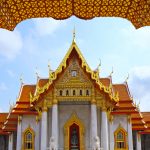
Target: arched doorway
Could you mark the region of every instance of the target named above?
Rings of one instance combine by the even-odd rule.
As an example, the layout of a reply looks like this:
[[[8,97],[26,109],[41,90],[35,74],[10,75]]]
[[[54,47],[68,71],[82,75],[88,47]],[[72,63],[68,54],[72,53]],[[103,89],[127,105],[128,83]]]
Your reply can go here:
[[[76,124],[74,123],[70,126],[69,131],[70,135],[69,136],[69,149],[72,150],[80,150],[80,137],[79,132],[80,134],[80,127]]]
[[[81,120],[79,119],[75,113],[74,113],[65,124],[64,127],[64,149],[67,150],[85,150],[85,144],[84,140],[85,140],[84,134],[85,130],[84,126]]]

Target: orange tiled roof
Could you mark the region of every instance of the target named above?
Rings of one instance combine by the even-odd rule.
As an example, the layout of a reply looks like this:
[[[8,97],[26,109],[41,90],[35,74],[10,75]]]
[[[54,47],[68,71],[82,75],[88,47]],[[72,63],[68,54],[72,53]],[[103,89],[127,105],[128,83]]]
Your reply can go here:
[[[3,123],[6,119],[8,115],[8,113],[0,113],[0,123]]]
[[[125,101],[123,100],[127,101],[125,100],[130,100],[131,98],[128,91],[126,84],[113,84],[113,88],[114,92],[118,92],[120,101]]]
[[[3,125],[7,118],[8,114],[9,113],[0,113],[0,135],[3,135],[8,134],[2,130]]]
[[[145,121],[148,122],[150,122],[150,112],[141,112]]]
[[[39,79],[38,83],[39,87],[43,87],[47,82],[48,84],[49,79]]]
[[[99,79],[101,83],[105,86],[109,87],[109,86],[111,82],[110,78],[101,78]]]
[[[35,85],[23,85],[22,87],[18,101],[22,102],[20,101],[29,102],[30,98],[30,93],[33,94],[34,94],[36,87]]]

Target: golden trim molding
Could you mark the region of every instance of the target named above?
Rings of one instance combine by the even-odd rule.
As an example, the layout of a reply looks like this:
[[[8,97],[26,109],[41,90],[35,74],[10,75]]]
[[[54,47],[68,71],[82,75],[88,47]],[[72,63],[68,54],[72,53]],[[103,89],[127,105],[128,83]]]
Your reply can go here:
[[[34,150],[35,146],[35,134],[34,130],[30,127],[30,124],[29,127],[26,129],[24,131],[22,135],[22,150],[27,150],[24,148],[25,144],[24,146],[25,140],[25,136],[27,132],[30,132],[32,135],[32,143],[33,145],[32,150]]]
[[[70,135],[69,130],[70,126],[75,123],[76,124],[79,126],[80,143],[80,150],[85,150],[85,140],[84,142],[85,138],[85,129],[84,125],[80,119],[78,117],[76,113],[73,113],[72,115],[66,123],[65,122],[64,129],[64,148],[65,150],[69,150],[69,133]]]

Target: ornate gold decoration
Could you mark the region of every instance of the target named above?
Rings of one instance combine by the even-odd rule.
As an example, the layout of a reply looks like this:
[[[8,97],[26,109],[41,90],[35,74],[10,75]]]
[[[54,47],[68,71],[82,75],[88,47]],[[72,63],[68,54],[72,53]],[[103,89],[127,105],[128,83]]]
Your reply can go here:
[[[44,99],[43,104],[42,111],[47,111],[48,109],[47,105],[47,101],[45,100]]]
[[[22,116],[19,115],[18,118],[18,124],[20,124],[22,120]]]
[[[36,122],[38,118],[38,120],[41,118],[42,114],[42,109],[39,107],[35,107],[37,106],[34,107],[37,112],[38,112],[38,116],[36,118]]]
[[[25,143],[27,142],[31,142],[32,144],[32,149],[29,150],[34,150],[35,142],[35,134],[34,130],[30,127],[30,124],[29,127],[23,132],[22,137],[22,150],[27,150],[29,149],[25,148]],[[27,134],[30,133],[32,137],[31,140],[32,141],[27,141],[26,137],[25,139],[26,135]]]
[[[127,139],[127,133],[125,129],[120,125],[122,124],[119,124],[119,125],[115,132],[114,131],[114,135],[115,145],[114,150],[128,150],[128,145],[127,141],[128,137]],[[124,142],[124,148],[117,148],[117,142]],[[117,137],[120,132],[121,132],[123,137],[119,139]]]
[[[128,115],[127,120],[130,125],[131,122],[131,115]]]
[[[79,132],[80,136],[80,150],[85,150],[85,129],[84,125],[81,120],[80,120],[76,114],[77,113],[73,113],[69,120],[65,123],[64,128],[64,142],[65,146],[64,144],[65,150],[69,150],[69,129],[71,125],[75,123],[76,124],[79,126],[79,130],[80,134]]]
[[[38,115],[36,115],[36,123],[37,125],[40,119],[40,116]]]
[[[74,15],[79,18],[87,20],[87,19],[91,19],[97,17],[117,17],[126,18],[126,19],[131,21],[133,25],[137,28],[139,28],[143,26],[150,25],[150,4],[149,0],[111,0],[107,1],[99,0],[37,0],[39,1],[31,0],[27,0],[23,1],[17,0],[0,0],[0,9],[1,7],[0,16],[0,27],[3,28],[10,30],[14,30],[17,24],[24,20],[31,18],[38,18],[51,17],[56,19],[60,19],[60,20],[68,18]]]
[[[68,67],[67,65],[67,61],[73,49],[75,49],[78,55],[81,60],[81,66],[79,67],[84,68],[85,68],[85,71],[90,74],[91,77],[94,82],[98,85],[100,90],[102,90],[107,94],[108,94],[111,101],[114,102],[118,102],[119,98],[118,94],[117,93],[113,94],[109,87],[104,86],[100,81],[99,79],[99,75],[93,71],[91,70],[83,56],[80,51],[75,42],[73,41],[72,45],[71,46],[66,55],[59,66],[55,72],[51,72],[49,75],[49,82],[45,85],[42,87],[37,89],[36,93],[33,97],[33,95],[30,95],[30,101],[31,103],[39,99],[40,93],[41,95],[44,91],[48,90],[49,86],[55,81],[60,73],[67,67]],[[75,78],[71,81],[77,84],[76,85],[78,84],[76,79],[78,78]],[[57,103],[57,99],[54,99],[54,103]],[[67,86],[67,83],[64,84]],[[65,85],[63,84],[62,84],[63,86]],[[83,85],[86,86],[86,84]]]

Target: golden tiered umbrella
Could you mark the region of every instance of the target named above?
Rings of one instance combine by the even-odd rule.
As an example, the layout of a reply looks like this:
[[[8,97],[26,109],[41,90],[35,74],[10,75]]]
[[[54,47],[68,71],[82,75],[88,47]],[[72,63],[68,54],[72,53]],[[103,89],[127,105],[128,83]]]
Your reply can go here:
[[[14,30],[14,29],[18,23],[24,20],[31,18],[38,18],[51,17],[55,19],[61,20],[62,19],[66,19],[74,15],[75,16],[82,19],[86,20],[87,19],[91,19],[95,17],[118,17],[125,18],[132,22],[136,29],[137,28],[150,25],[150,0],[0,0],[0,28],[4,28],[10,30]]]

